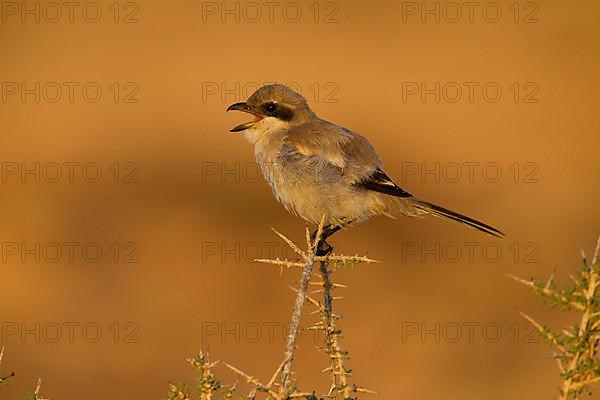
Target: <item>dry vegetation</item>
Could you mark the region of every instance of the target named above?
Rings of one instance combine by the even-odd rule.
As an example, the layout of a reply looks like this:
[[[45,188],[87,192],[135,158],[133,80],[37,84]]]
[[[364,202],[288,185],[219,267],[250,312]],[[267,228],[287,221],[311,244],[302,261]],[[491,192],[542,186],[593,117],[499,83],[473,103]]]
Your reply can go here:
[[[195,391],[185,384],[171,385],[166,399],[173,400],[187,400],[193,397],[203,400],[215,399],[218,394],[224,399],[231,399],[234,395],[246,399],[261,398],[279,400],[299,398],[308,400],[327,399],[356,399],[359,393],[374,393],[351,382],[351,371],[346,365],[348,354],[341,346],[341,330],[337,324],[341,316],[333,312],[333,302],[337,299],[332,292],[345,287],[332,282],[331,275],[339,268],[345,266],[354,266],[360,263],[371,263],[377,261],[359,256],[348,256],[332,254],[324,257],[317,256],[317,246],[322,230],[322,223],[317,232],[315,241],[311,241],[308,229],[306,233],[307,251],[302,250],[299,246],[277,231],[274,232],[301,258],[303,262],[275,259],[260,259],[256,261],[277,266],[282,269],[300,269],[302,274],[298,288],[292,288],[297,294],[291,318],[290,327],[283,359],[268,381],[263,381],[227,363],[216,361],[211,361],[207,353],[201,353],[188,361],[196,372],[198,384]],[[302,313],[305,304],[312,306],[320,318],[304,329],[324,332],[324,343],[318,349],[326,355],[328,360],[323,372],[329,375],[330,385],[324,394],[319,394],[315,391],[302,391],[293,374],[293,364]],[[233,371],[251,387],[247,394],[241,393],[236,384],[224,385],[216,378],[213,370],[218,364]],[[314,265],[319,263],[319,272],[313,272]],[[309,286],[316,286],[317,290],[309,292]],[[320,295],[319,299],[312,296],[314,294]],[[318,280],[311,283],[313,276]]]
[[[559,331],[547,327],[525,313],[520,314],[536,328],[541,336],[554,350],[553,357],[556,361],[560,370],[563,381],[560,391],[560,400],[579,399],[582,394],[591,394],[590,386],[600,381],[600,361],[598,355],[598,346],[600,342],[600,273],[600,261],[598,257],[600,252],[600,240],[599,238],[591,264],[583,252],[581,270],[577,276],[571,276],[572,285],[565,289],[558,288],[552,275],[545,284],[535,279],[527,280],[511,276],[515,280],[529,287],[551,307],[559,308],[564,311],[571,311],[578,314],[578,323],[571,327]]]
[[[23,400],[50,400],[40,394],[41,384],[41,378],[38,379],[35,390],[27,393]],[[4,376],[0,376],[0,385],[8,382],[10,378],[12,378],[16,375],[14,371],[9,374],[10,375]],[[0,372],[1,374],[2,363],[4,355],[4,346],[0,350]]]
[[[277,400],[292,399],[317,400],[321,399],[352,400],[362,393],[375,393],[353,383],[353,378],[347,365],[348,353],[341,346],[342,332],[337,323],[341,317],[333,311],[333,303],[337,298],[332,292],[345,287],[333,282],[331,276],[338,268],[376,261],[360,256],[329,255],[322,257],[317,256],[317,243],[322,231],[320,226],[315,240],[311,242],[308,229],[306,233],[307,250],[303,250],[297,245],[279,232],[274,231],[301,258],[302,262],[276,259],[261,259],[256,261],[273,265],[283,269],[299,269],[302,273],[299,288],[292,288],[297,294],[291,319],[289,334],[282,362],[266,382],[225,362],[211,361],[209,354],[202,352],[188,361],[195,372],[197,379],[196,385],[171,384],[166,399],[171,400],[204,400],[240,398],[249,400],[260,398]],[[523,312],[522,316],[538,329],[539,333],[555,350],[553,357],[558,364],[563,382],[560,391],[560,400],[579,399],[581,395],[590,394],[591,385],[600,381],[600,361],[598,357],[598,346],[600,342],[600,300],[599,296],[600,276],[600,238],[590,264],[584,253],[581,269],[577,275],[571,277],[572,285],[565,289],[558,288],[552,276],[545,284],[535,279],[527,280],[512,276],[510,277],[529,287],[549,305],[578,314],[578,323],[572,327],[558,331],[545,326]],[[312,306],[319,319],[303,329],[320,331],[324,333],[324,344],[318,348],[328,357],[323,370],[329,376],[330,386],[324,393],[318,394],[316,390],[306,391],[301,389],[293,374],[293,363],[304,304]],[[225,385],[217,378],[214,371],[217,366],[234,372],[250,389],[243,393],[236,383]],[[27,394],[23,400],[48,400],[40,395],[41,378],[33,391]],[[8,383],[15,375],[13,371],[7,375],[0,374],[0,384]],[[0,372],[4,355],[4,347],[0,351]],[[319,266],[318,272],[312,270],[317,262]],[[318,288],[309,292],[311,286]]]

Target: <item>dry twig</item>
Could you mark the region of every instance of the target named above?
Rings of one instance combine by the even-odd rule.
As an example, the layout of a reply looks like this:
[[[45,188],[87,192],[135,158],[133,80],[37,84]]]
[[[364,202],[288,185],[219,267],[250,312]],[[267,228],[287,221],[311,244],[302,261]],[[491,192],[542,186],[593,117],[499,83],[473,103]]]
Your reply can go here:
[[[330,357],[330,366],[325,370],[330,372],[332,384],[327,394],[321,397],[352,399],[352,393],[375,393],[363,388],[348,385],[349,372],[343,365],[346,354],[341,348],[339,342],[341,332],[334,322],[342,317],[333,313],[332,301],[337,298],[332,296],[331,290],[335,288],[344,288],[344,285],[332,283],[330,274],[341,266],[352,266],[362,263],[373,263],[377,261],[361,256],[348,256],[331,254],[327,256],[317,256],[318,244],[323,232],[323,221],[321,221],[313,241],[307,228],[306,232],[307,250],[303,250],[296,244],[278,231],[273,230],[300,258],[300,262],[296,260],[258,259],[254,261],[289,268],[300,268],[302,272],[298,289],[292,288],[296,293],[296,297],[290,323],[283,360],[266,384],[257,378],[227,363],[220,363],[242,378],[253,388],[245,398],[251,400],[256,399],[257,393],[263,393],[268,399],[285,400],[294,398],[317,399],[315,393],[301,392],[292,379],[292,369],[304,304],[307,301],[317,307],[317,311],[321,316],[321,321],[308,328],[324,330],[326,337],[324,350]],[[225,400],[231,398],[236,389],[235,385],[223,388],[211,370],[220,362],[210,362],[208,355],[201,352],[195,359],[188,360],[198,373],[200,400],[212,400],[214,395],[219,391]],[[185,385],[171,385],[167,400],[190,400],[189,391]],[[319,285],[324,295],[323,305],[318,301],[308,295],[309,285]],[[310,280],[313,275],[313,267],[316,262],[320,263],[319,271],[322,282],[312,284]]]
[[[555,355],[563,380],[560,392],[560,400],[578,399],[581,394],[589,391],[590,385],[600,381],[600,361],[598,357],[598,347],[600,343],[600,279],[600,264],[598,258],[600,250],[600,240],[599,238],[593,257],[592,264],[588,264],[588,259],[582,251],[583,265],[582,270],[577,277],[572,277],[573,287],[565,290],[559,290],[554,283],[552,275],[545,285],[535,280],[528,281],[509,275],[513,279],[529,287],[537,294],[549,302],[551,306],[558,306],[565,310],[576,310],[581,316],[577,326],[559,332],[555,332],[541,324],[525,313],[520,314],[536,328],[541,336],[553,347],[559,352]]]

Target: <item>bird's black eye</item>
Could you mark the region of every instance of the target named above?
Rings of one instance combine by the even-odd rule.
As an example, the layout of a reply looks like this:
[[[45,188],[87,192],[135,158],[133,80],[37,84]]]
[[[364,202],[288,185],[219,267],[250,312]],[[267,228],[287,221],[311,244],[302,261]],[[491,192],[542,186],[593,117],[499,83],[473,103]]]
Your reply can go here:
[[[264,107],[267,112],[272,113],[277,109],[277,104],[276,104],[272,102],[267,102]]]

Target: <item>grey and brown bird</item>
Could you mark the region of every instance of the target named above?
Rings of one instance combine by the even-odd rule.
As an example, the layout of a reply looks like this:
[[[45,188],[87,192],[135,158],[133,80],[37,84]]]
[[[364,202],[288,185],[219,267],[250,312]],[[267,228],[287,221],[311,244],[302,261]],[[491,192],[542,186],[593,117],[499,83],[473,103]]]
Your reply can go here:
[[[274,195],[288,211],[313,224],[319,224],[323,217],[325,224],[318,252],[323,256],[332,250],[325,240],[341,228],[356,224],[378,215],[382,215],[394,218],[401,215],[417,217],[427,214],[456,221],[496,237],[505,236],[498,229],[469,217],[417,198],[401,188],[383,171],[381,159],[367,138],[355,132],[320,118],[314,113],[304,97],[285,85],[273,84],[260,87],[244,102],[234,103],[226,109],[241,111],[253,115],[255,120],[233,127],[230,132],[243,132],[247,140],[254,145],[255,158],[272,190]]]

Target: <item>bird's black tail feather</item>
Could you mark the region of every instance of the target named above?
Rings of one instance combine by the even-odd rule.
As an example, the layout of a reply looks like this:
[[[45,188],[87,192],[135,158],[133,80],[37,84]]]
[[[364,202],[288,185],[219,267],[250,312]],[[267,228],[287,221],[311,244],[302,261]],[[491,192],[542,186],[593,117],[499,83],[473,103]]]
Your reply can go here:
[[[418,209],[435,216],[442,218],[453,220],[466,225],[493,236],[501,238],[505,236],[501,231],[491,226],[466,216],[461,214],[425,201],[414,199],[411,203]]]

